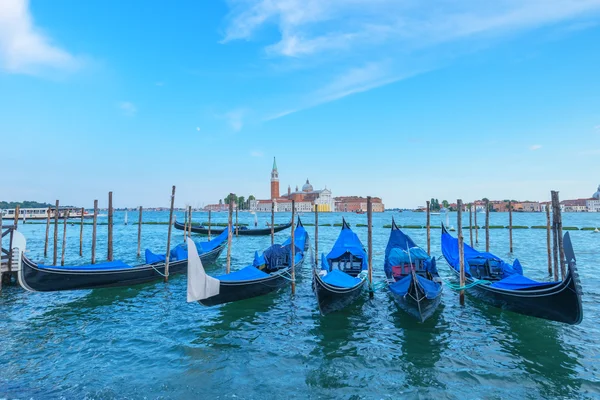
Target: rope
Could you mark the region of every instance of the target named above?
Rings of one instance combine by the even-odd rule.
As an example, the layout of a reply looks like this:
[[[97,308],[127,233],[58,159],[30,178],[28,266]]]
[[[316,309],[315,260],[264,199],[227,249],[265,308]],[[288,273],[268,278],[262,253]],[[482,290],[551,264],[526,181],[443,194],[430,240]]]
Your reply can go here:
[[[445,285],[449,287],[450,289],[459,291],[462,290],[469,289],[479,285],[486,285],[491,284],[491,282],[486,280],[481,280],[475,279],[474,281],[464,286],[460,286],[460,284],[456,284],[448,281],[444,281]]]
[[[166,275],[162,273],[151,264],[149,264],[157,273],[163,277],[166,277]]]

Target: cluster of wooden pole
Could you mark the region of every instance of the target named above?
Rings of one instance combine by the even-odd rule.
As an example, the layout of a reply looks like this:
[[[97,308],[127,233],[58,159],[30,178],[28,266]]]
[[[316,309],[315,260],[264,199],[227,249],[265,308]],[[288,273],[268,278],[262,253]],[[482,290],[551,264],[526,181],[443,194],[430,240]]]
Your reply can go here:
[[[461,288],[459,296],[460,305],[464,305],[464,289],[466,279],[465,278],[465,271],[464,248],[464,241],[462,229],[462,214],[463,204],[461,199],[457,199],[457,221],[458,239],[459,261],[460,286]]]

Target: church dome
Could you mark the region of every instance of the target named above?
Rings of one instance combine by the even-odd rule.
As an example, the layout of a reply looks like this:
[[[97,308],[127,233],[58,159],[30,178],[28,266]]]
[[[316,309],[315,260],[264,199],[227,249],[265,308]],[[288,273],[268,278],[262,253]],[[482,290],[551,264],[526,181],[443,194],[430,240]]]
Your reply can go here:
[[[592,198],[600,200],[600,185],[599,185],[597,190],[592,197]]]
[[[303,185],[302,190],[304,192],[312,192],[313,190],[313,186],[310,184],[308,179],[307,179],[305,184]]]

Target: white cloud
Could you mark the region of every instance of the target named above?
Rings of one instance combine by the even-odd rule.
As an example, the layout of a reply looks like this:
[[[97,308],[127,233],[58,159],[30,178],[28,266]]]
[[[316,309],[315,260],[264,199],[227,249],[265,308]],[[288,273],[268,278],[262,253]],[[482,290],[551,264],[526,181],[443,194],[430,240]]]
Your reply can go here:
[[[244,118],[246,114],[246,110],[242,109],[235,109],[224,114],[224,117],[227,121],[230,127],[236,132],[240,131],[243,127],[244,123]]]
[[[251,151],[250,155],[253,157],[263,157],[264,155],[264,153],[260,151]]]
[[[536,144],[537,145],[533,145],[528,148],[533,151],[534,151],[538,150],[542,148],[542,145]]]
[[[299,69],[314,70],[318,68],[330,75],[328,83],[314,83],[306,85],[305,93],[293,104],[273,113],[263,120],[271,120],[323,103],[392,83],[423,72],[439,68],[449,61],[463,54],[488,47],[501,39],[514,36],[521,32],[558,23],[579,23],[581,29],[595,25],[585,23],[600,14],[600,0],[532,0],[528,1],[500,0],[489,2],[470,0],[417,2],[410,0],[229,0],[230,11],[227,18],[223,44],[236,40],[266,39],[263,49],[273,63],[291,67],[295,72]],[[279,30],[279,35],[257,35],[274,26]]]
[[[59,70],[73,71],[81,66],[82,61],[64,50],[54,45],[49,37],[42,32],[34,25],[27,0],[1,0],[0,5],[0,68],[11,73],[18,73],[37,74],[48,68]]]
[[[119,108],[125,116],[134,116],[137,112],[137,107],[132,103],[128,101],[123,101],[125,102],[120,102],[118,105]]]

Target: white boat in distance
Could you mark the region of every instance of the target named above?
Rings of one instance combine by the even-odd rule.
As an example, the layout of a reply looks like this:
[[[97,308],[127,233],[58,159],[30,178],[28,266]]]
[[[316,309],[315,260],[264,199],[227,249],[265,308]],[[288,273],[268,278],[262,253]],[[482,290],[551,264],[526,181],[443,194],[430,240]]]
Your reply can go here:
[[[20,208],[18,218],[20,220],[46,220],[48,216],[48,211],[50,211],[50,217],[51,219],[55,218],[55,208]],[[81,219],[81,208],[67,208],[69,207],[61,208],[59,206],[59,219],[63,219],[68,210],[68,219]],[[2,220],[14,220],[15,216],[15,209],[5,209],[1,210]],[[83,218],[93,218],[93,215],[84,210]]]

